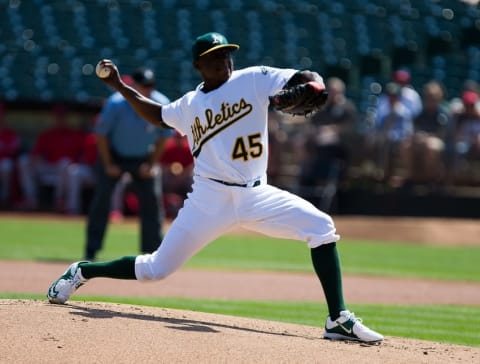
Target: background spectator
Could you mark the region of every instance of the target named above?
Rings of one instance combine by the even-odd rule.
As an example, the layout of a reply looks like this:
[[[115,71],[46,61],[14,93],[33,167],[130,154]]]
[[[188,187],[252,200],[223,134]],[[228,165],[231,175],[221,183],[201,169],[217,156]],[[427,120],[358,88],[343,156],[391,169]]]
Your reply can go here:
[[[54,202],[56,210],[62,210],[63,208],[67,171],[68,166],[72,163],[78,161],[82,153],[84,136],[84,133],[69,126],[67,120],[67,111],[64,105],[56,105],[52,111],[54,125],[39,134],[30,153],[20,159],[19,168],[21,183],[25,200],[24,208],[30,210],[38,209],[39,201],[39,188],[43,186],[49,186],[53,187],[54,193]]]
[[[414,183],[426,184],[432,187],[436,187],[446,181],[445,179],[447,171],[451,166],[449,162],[451,153],[449,152],[452,148],[452,125],[447,105],[445,101],[444,88],[440,82],[436,81],[430,81],[424,85],[422,94],[423,110],[414,120],[414,132],[409,160],[410,164],[410,180]]]
[[[398,101],[401,102],[410,113],[412,118],[414,118],[419,115],[422,109],[422,100],[420,95],[410,83],[411,81],[411,76],[409,71],[402,69],[400,69],[393,72],[391,81],[399,86],[400,92],[399,90],[400,95],[399,96]],[[385,94],[380,96],[378,101],[377,108],[377,114],[383,115],[388,112],[390,108],[389,95]]]
[[[272,108],[269,108],[268,114],[269,154],[267,173],[269,183],[278,187],[282,187],[282,178],[284,162],[282,159],[285,152],[289,153],[285,145],[288,140],[285,132],[282,128],[283,119],[284,115]]]
[[[450,103],[450,107],[451,113],[456,114],[461,113],[464,109],[464,103],[462,99],[462,94],[467,91],[470,91],[480,95],[480,84],[474,80],[468,79],[463,82],[462,89],[458,93],[456,97],[453,97]],[[480,98],[476,103],[476,107],[480,112]]]
[[[384,95],[389,103],[377,110],[376,120],[375,143],[377,164],[382,172],[382,180],[394,187],[402,186],[407,175],[406,171],[408,156],[408,150],[413,132],[413,116],[412,112],[401,100],[401,94],[402,90],[401,86],[394,82],[390,82],[385,85]]]
[[[174,218],[179,210],[183,205],[183,200],[187,197],[187,193],[191,191],[191,186],[193,182],[193,167],[194,161],[188,143],[187,139],[176,132],[172,137],[168,138],[165,144],[163,152],[160,157],[159,161],[161,165],[164,197],[166,211],[168,218]]]
[[[307,195],[319,187],[323,187],[320,207],[324,210],[330,210],[333,195],[339,182],[344,176],[348,168],[348,163],[350,152],[350,145],[354,137],[357,119],[357,109],[353,102],[345,96],[345,83],[339,78],[333,77],[326,80],[326,87],[329,93],[328,101],[324,109],[313,115],[305,129],[305,152],[301,167],[300,178],[301,188]]]
[[[82,213],[82,200],[81,198],[84,188],[88,186],[92,187],[96,185],[95,166],[97,159],[97,154],[96,137],[94,133],[90,132],[85,134],[83,141],[82,153],[77,163],[72,163],[67,167],[66,184],[65,190],[66,188],[65,209],[67,214],[72,215],[76,215]]]
[[[476,105],[479,100],[479,95],[473,91],[464,91],[462,95],[462,100],[463,106],[461,110],[454,114],[455,128],[455,148],[456,152],[455,167],[455,177],[457,182],[464,183],[475,183],[479,178],[478,174],[473,166],[480,161],[480,112]]]

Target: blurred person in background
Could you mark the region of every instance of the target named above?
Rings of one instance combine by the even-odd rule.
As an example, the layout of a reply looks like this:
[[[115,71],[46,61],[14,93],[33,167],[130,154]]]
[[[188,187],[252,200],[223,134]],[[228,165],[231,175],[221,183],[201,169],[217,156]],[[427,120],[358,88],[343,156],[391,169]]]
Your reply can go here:
[[[140,240],[140,248],[143,253],[153,252],[160,245],[162,238],[163,214],[161,202],[161,181],[158,177],[159,171],[158,159],[163,150],[165,139],[173,132],[155,127],[139,117],[120,93],[116,92],[106,101],[94,130],[96,134],[99,157],[95,194],[89,209],[86,235],[85,256],[86,260],[94,260],[102,247],[110,212],[112,194],[115,186],[124,173],[129,173],[132,179],[132,184],[139,201],[141,227]],[[169,103],[169,98],[155,90],[156,81],[154,71],[148,68],[143,67],[136,70],[131,76],[133,80],[133,87],[143,95],[163,104]]]
[[[445,98],[444,86],[438,81],[433,80],[423,85],[422,96],[423,108],[421,113],[414,120],[414,131],[409,161],[410,165],[409,179],[415,184],[424,184],[434,187],[446,182],[446,172],[451,168],[450,157],[453,143],[452,139],[453,135],[453,130],[448,107]]]
[[[183,202],[191,190],[193,181],[193,168],[194,160],[188,144],[187,137],[183,137],[176,131],[174,135],[167,139],[163,152],[160,157],[159,161],[161,165],[164,197],[166,211],[168,218],[175,218],[179,208],[183,207]]]
[[[57,211],[63,211],[64,204],[67,168],[72,163],[78,162],[82,153],[83,145],[84,133],[71,127],[68,123],[67,116],[67,108],[63,105],[55,105],[52,111],[54,125],[39,134],[29,154],[21,157],[19,161],[19,172],[24,198],[24,204],[22,208],[28,210],[36,210],[39,206],[39,189],[43,186],[49,186],[53,187],[54,193],[54,206]]]
[[[399,69],[394,71],[390,82],[392,82],[399,86],[399,94],[398,101],[403,104],[410,113],[412,118],[414,118],[419,115],[422,110],[422,99],[419,93],[411,84],[411,77],[410,72],[404,69]],[[384,94],[379,97],[377,105],[377,113],[382,114],[380,115],[387,113],[390,108],[390,104],[388,95]]]
[[[283,158],[283,154],[288,151],[286,146],[287,136],[285,132],[282,128],[283,121],[283,117],[282,113],[278,112],[274,108],[270,107],[268,111],[268,124],[269,156],[267,172],[269,183],[280,188],[282,185],[282,180],[283,168],[285,165]]]
[[[462,109],[453,113],[453,118],[455,125],[455,178],[458,182],[470,184],[480,182],[480,177],[477,172],[480,160],[480,111],[476,106],[480,99],[479,95],[474,91],[468,90],[463,92],[461,97],[462,103]]]
[[[466,79],[463,83],[461,91],[459,92],[457,96],[453,97],[450,101],[449,107],[452,114],[456,114],[461,113],[464,109],[464,103],[462,99],[462,94],[467,91],[473,92],[480,96],[480,90],[480,85],[477,81],[470,79]],[[476,108],[480,111],[480,98],[479,96],[479,100],[475,104]]]
[[[305,197],[310,193],[305,190],[311,191],[319,186],[323,188],[322,199],[320,203],[321,209],[328,212],[330,208],[332,196],[326,194],[336,193],[337,184],[341,181],[347,172],[351,145],[355,133],[358,115],[356,105],[345,95],[346,85],[340,78],[333,77],[326,80],[326,85],[329,95],[326,107],[313,115],[305,129],[305,150],[299,180],[300,186],[306,193]],[[330,186],[330,192],[325,188]]]
[[[315,184],[316,178],[324,178],[329,171],[332,162],[340,161],[345,164],[350,146],[350,140],[355,129],[357,118],[357,111],[356,107],[352,101],[345,96],[345,83],[339,78],[334,77],[327,80],[326,85],[329,95],[325,108],[313,115],[310,119],[310,127],[306,129],[306,135],[307,157],[312,158],[305,167],[305,171],[303,177],[306,184]]]
[[[6,108],[3,102],[0,102],[0,208],[3,209],[9,208],[13,201],[12,190],[12,186],[14,179],[14,175],[16,164],[16,159],[20,151],[21,143],[21,139],[17,132],[7,126],[6,121]]]
[[[92,187],[96,185],[95,165],[97,161],[97,150],[96,135],[92,132],[86,132],[84,136],[81,155],[77,163],[73,163],[68,166],[67,169],[65,193],[65,212],[70,215],[76,215],[81,214],[82,210],[83,202],[81,198],[83,189],[88,186]]]
[[[399,187],[403,185],[408,175],[408,165],[409,149],[413,132],[413,115],[411,110],[402,101],[402,87],[394,82],[389,82],[385,85],[384,96],[388,102],[386,106],[379,105],[376,116],[376,121],[374,139],[376,154],[377,164],[382,173],[381,176],[382,181],[394,187]]]

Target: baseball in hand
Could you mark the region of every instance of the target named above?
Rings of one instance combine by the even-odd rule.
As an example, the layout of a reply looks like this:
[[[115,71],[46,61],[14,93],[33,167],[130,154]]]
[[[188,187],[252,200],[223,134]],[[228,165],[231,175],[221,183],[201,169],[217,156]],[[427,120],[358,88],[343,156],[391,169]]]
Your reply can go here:
[[[110,74],[110,69],[107,67],[102,66],[100,63],[98,63],[95,70],[96,71],[96,75],[100,78],[107,78]]]

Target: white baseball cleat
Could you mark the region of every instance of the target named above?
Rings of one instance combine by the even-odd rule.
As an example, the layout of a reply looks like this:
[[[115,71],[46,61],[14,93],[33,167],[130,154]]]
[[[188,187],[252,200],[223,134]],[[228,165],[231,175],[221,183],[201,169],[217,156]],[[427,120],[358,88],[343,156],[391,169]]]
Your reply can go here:
[[[69,266],[62,276],[52,283],[48,291],[47,296],[50,303],[57,304],[64,304],[77,289],[84,284],[87,280],[82,276],[81,271],[79,264],[84,262],[75,262]]]
[[[333,322],[328,316],[325,326],[324,338],[335,340],[353,340],[368,343],[374,343],[381,342],[384,337],[380,334],[363,325],[361,318],[356,318],[353,312],[346,310],[340,312],[340,316]]]

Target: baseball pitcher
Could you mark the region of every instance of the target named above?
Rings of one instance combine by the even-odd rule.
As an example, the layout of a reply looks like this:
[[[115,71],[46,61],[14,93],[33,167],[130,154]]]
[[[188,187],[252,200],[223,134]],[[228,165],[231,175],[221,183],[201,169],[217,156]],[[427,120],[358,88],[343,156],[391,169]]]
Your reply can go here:
[[[172,103],[162,105],[143,96],[123,83],[115,64],[108,59],[99,62],[102,80],[116,91],[120,92],[142,118],[161,128],[173,128],[187,137],[195,161],[193,191],[189,193],[183,207],[167,232],[161,246],[151,254],[124,257],[106,262],[77,262],[72,264],[61,277],[52,284],[47,295],[50,303],[64,304],[76,289],[94,277],[106,277],[119,279],[156,280],[165,278],[181,267],[186,261],[212,241],[236,227],[241,227],[274,237],[304,241],[310,247],[313,266],[323,288],[329,311],[323,337],[336,340],[354,340],[371,343],[383,341],[383,336],[367,327],[347,309],[344,302],[340,264],[336,244],[339,239],[332,218],[302,198],[268,184],[266,175],[268,156],[267,112],[270,104],[278,110],[295,114],[311,114],[322,107],[327,97],[323,80],[317,72],[260,66],[234,70],[232,55],[240,46],[228,42],[222,34],[211,32],[197,37],[192,48],[193,64],[204,82]]]

